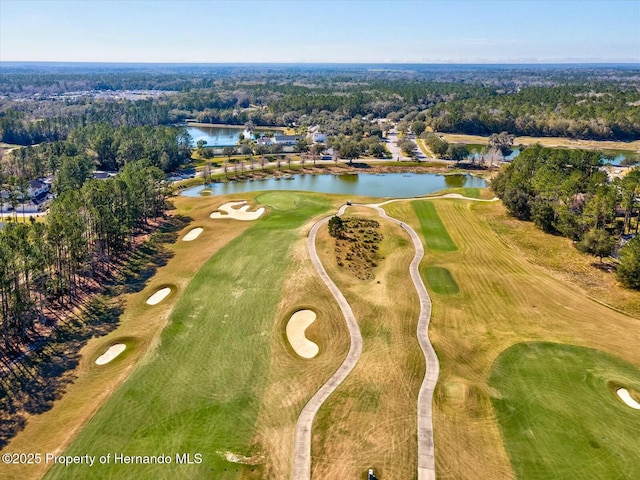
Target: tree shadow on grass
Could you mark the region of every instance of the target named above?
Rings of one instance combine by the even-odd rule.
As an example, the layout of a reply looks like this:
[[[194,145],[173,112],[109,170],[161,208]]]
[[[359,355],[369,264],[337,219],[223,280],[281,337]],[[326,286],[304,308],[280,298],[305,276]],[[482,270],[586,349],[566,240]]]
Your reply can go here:
[[[106,335],[117,327],[124,309],[124,303],[120,295],[125,292],[140,291],[161,265],[165,265],[174,254],[165,246],[178,240],[178,232],[192,220],[184,216],[173,216],[163,223],[120,267],[115,269],[116,274],[106,279],[104,292],[73,300],[66,315],[57,314],[56,326],[48,337],[34,333],[26,339],[28,346],[25,353],[16,357],[9,352],[22,349],[19,345],[0,348],[0,449],[4,448],[15,435],[26,426],[26,414],[40,414],[52,408],[54,401],[60,398],[75,378],[73,371],[78,365],[81,349],[91,337]]]

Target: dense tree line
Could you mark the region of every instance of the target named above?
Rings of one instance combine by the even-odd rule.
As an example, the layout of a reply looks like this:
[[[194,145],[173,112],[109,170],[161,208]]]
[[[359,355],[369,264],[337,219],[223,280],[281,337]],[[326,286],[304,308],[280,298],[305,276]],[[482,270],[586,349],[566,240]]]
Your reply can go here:
[[[76,181],[83,181],[86,175],[81,173],[89,166],[90,173],[97,168],[103,170],[118,171],[130,162],[145,159],[155,166],[166,172],[173,171],[189,159],[191,139],[184,128],[168,127],[133,127],[125,126],[115,127],[109,124],[94,124],[89,126],[78,128],[69,134],[66,140],[16,149],[3,157],[0,163],[0,179],[12,177],[27,179],[39,178],[49,174],[62,175],[63,179],[57,179],[63,182],[75,173]]]
[[[66,139],[70,132],[83,126],[104,123],[115,127],[126,126],[152,126],[172,124],[178,119],[171,115],[171,106],[161,100],[117,101],[91,101],[84,99],[76,101],[52,101],[22,102],[18,105],[14,102],[4,105],[0,113],[0,140],[9,144],[29,145]]]
[[[416,118],[435,131],[489,135],[505,131],[518,135],[625,140],[640,138],[640,94],[636,70],[621,68],[568,69],[512,68],[425,69],[388,71],[345,68],[237,69],[232,68],[152,71],[47,72],[41,79],[34,73],[11,73],[0,79],[0,93],[9,94],[0,101],[0,139],[8,143],[29,144],[63,139],[76,128],[97,123],[108,123],[114,126],[165,125],[191,119],[212,123],[243,124],[250,121],[259,126],[319,124],[334,129],[341,123],[368,116],[412,123]],[[171,89],[165,96],[139,101],[93,98],[90,93],[103,89],[117,90],[140,88]],[[47,92],[46,88],[56,92],[82,87],[89,90],[76,96],[68,97],[21,95],[15,91],[21,83],[34,86],[29,91]]]
[[[88,180],[79,189],[71,188],[63,191],[52,205],[45,222],[18,223],[8,222],[0,232],[0,333],[5,353],[47,318],[51,307],[69,304],[95,277],[107,270],[111,259],[127,251],[135,234],[151,220],[162,215],[167,194],[163,172],[144,160],[127,164],[120,175],[108,180]]]
[[[612,254],[622,235],[637,234],[639,226],[640,169],[634,168],[627,174],[612,181],[601,167],[601,153],[597,151],[554,149],[546,148],[536,145],[525,149],[496,176],[490,185],[512,215],[522,220],[532,221],[545,232],[560,234],[572,239],[578,249],[601,258]],[[620,250],[621,266],[618,270],[618,277],[625,284],[636,288],[640,286],[628,280],[632,271],[640,278],[640,256],[632,254],[633,249],[640,241],[635,239]]]

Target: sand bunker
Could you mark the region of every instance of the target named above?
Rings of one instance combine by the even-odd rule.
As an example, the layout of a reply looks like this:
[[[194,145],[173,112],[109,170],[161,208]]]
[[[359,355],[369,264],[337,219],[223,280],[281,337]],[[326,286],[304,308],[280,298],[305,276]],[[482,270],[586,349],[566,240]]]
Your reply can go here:
[[[183,241],[189,242],[194,240],[202,233],[203,229],[203,228],[198,227],[191,230],[183,237]]]
[[[167,287],[159,290],[150,297],[147,299],[146,303],[149,305],[156,305],[160,303],[162,301],[170,294],[171,290],[171,289]]]
[[[216,211],[211,214],[209,218],[216,219],[220,219],[229,218],[246,221],[255,220],[259,218],[264,213],[265,209],[263,206],[254,212],[247,212],[250,206],[246,205],[246,201],[239,201],[237,202],[229,202],[220,206],[218,210],[228,213],[226,215]],[[238,209],[234,208],[239,205],[244,205]]]
[[[248,457],[230,452],[222,452],[218,451],[217,453],[223,457],[229,462],[234,463],[250,465],[259,465],[264,463],[265,459],[263,455],[257,455],[250,457]]]
[[[301,310],[294,313],[287,324],[286,329],[287,338],[295,352],[301,357],[309,359],[315,357],[319,351],[318,345],[306,338],[305,333],[306,329],[316,320],[316,314],[310,310]]]
[[[619,388],[616,392],[619,397],[625,404],[634,409],[639,410],[640,410],[640,403],[633,399],[630,394],[628,390],[624,388]]]
[[[123,352],[126,348],[126,344],[122,344],[118,343],[120,344],[115,344],[108,348],[106,352],[96,359],[95,363],[98,365],[104,365],[110,362]]]

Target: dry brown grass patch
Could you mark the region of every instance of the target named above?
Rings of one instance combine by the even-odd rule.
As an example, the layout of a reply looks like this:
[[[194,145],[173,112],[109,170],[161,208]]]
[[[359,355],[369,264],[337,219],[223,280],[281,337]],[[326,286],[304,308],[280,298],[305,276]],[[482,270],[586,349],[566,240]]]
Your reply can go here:
[[[373,271],[373,279],[357,282],[350,273],[338,267],[333,250],[333,243],[326,229],[318,233],[318,252],[330,276],[342,291],[349,302],[359,323],[363,338],[363,353],[353,371],[320,410],[313,427],[312,456],[312,478],[362,478],[368,468],[375,468],[380,478],[412,478],[417,470],[416,416],[418,390],[424,374],[424,361],[415,336],[419,308],[417,296],[410,279],[408,269],[413,253],[408,236],[401,228],[378,217],[372,209],[360,208],[349,210],[349,214],[372,218],[379,222],[383,239],[380,245],[380,252],[385,258]]]

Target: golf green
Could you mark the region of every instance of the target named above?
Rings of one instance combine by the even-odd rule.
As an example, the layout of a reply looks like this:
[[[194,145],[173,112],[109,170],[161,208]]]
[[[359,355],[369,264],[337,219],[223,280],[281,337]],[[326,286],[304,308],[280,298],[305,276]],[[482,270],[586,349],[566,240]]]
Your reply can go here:
[[[498,419],[505,446],[518,479],[593,479],[640,479],[640,412],[624,404],[616,395],[616,387],[625,387],[640,391],[640,369],[616,357],[596,350],[570,345],[537,342],[516,344],[501,353],[492,366],[489,381],[494,409]]]

